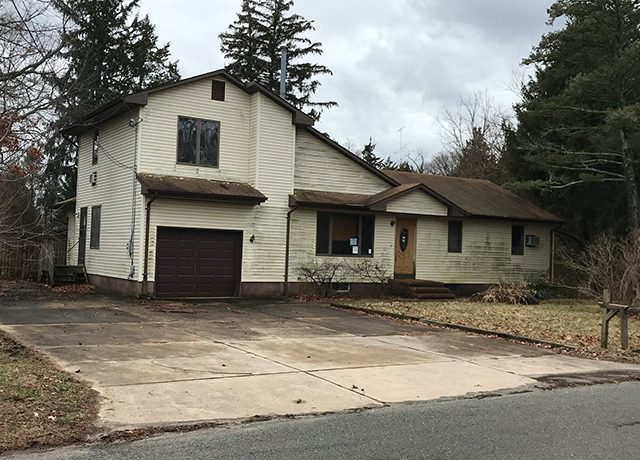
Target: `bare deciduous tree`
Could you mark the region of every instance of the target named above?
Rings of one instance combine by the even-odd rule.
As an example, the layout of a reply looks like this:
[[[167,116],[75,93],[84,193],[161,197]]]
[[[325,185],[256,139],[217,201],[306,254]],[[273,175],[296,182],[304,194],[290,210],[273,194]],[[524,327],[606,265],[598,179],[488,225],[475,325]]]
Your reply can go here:
[[[503,125],[508,118],[505,113],[496,106],[494,102],[486,93],[478,92],[469,97],[460,97],[456,108],[452,110],[447,109],[439,121],[442,142],[445,152],[453,154],[459,154],[473,137],[475,130],[480,130],[490,151],[499,156],[505,144]]]
[[[561,250],[559,262],[580,279],[578,288],[584,293],[594,297],[600,297],[604,289],[610,289],[613,300],[627,304],[640,304],[640,232],[634,231],[623,237],[617,237],[606,234],[601,236],[580,251]]]
[[[43,162],[42,141],[49,126],[54,91],[50,83],[56,71],[61,44],[59,37],[60,23],[54,14],[48,1],[42,0],[0,0],[0,242],[6,246],[21,245],[39,245],[49,228],[44,224],[42,213],[35,207],[35,199],[38,192],[38,181]]]

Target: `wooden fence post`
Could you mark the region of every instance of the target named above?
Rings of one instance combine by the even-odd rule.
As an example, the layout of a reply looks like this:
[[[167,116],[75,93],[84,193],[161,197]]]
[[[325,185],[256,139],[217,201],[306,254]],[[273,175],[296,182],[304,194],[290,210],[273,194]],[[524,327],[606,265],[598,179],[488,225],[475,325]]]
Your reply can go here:
[[[623,350],[627,350],[629,346],[628,329],[628,317],[626,308],[621,308],[619,313],[620,315],[620,323],[621,343],[621,347]]]

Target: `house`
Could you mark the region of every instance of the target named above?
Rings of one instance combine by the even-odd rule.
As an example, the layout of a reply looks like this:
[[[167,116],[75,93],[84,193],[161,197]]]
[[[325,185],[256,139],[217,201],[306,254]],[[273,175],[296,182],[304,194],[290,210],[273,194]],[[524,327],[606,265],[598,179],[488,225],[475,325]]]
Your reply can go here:
[[[302,266],[336,260],[357,261],[370,260],[394,277],[437,281],[453,285],[483,285],[549,271],[551,251],[551,234],[560,219],[488,182],[376,170],[313,127],[313,119],[256,83],[244,84],[223,69],[120,98],[101,107],[64,130],[64,134],[78,141],[78,181],[75,212],[70,213],[68,232],[70,247],[68,263],[85,265],[91,284],[131,295],[183,297],[269,296],[298,292],[307,286],[299,273]],[[367,288],[366,280],[352,274],[340,280],[355,290]]]

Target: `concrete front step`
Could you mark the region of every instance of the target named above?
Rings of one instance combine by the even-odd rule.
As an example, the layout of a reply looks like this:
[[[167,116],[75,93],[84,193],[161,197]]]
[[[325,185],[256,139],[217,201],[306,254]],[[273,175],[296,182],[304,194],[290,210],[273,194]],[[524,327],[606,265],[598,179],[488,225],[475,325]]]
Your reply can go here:
[[[456,298],[455,294],[451,293],[447,293],[449,294],[416,294],[415,293],[414,298],[418,299],[429,300],[441,300],[454,299]]]
[[[444,286],[440,287],[415,286],[417,287],[410,287],[409,289],[415,294],[451,294],[450,289]]]
[[[394,279],[392,282],[392,286],[395,293],[399,295],[412,298],[427,299],[452,299],[456,297],[445,284],[439,282],[428,280],[404,279]]]
[[[412,287],[447,287],[442,283],[438,282],[429,280],[407,279],[394,279],[392,282],[394,285]]]

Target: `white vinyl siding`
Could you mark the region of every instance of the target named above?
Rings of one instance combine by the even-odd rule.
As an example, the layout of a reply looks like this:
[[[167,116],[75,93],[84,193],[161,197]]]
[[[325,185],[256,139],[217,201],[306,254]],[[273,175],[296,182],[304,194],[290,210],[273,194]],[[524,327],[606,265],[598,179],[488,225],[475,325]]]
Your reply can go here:
[[[251,96],[227,81],[225,102],[211,100],[211,80],[207,79],[149,95],[148,104],[141,109],[140,133],[142,137],[140,157],[140,172],[188,177],[250,182],[249,177],[250,128]],[[220,121],[220,129],[219,168],[201,167],[193,165],[177,164],[178,116]]]
[[[511,222],[491,220],[461,219],[463,226],[462,251],[458,253],[448,253],[448,219],[422,217],[418,219],[417,238],[416,278],[455,284],[484,284],[517,280],[527,276],[548,272],[550,259],[550,237],[551,225],[535,224],[522,223],[525,227],[525,234],[534,234],[540,237],[540,244],[536,247],[525,247],[525,256],[511,256]]]
[[[295,189],[364,194],[375,194],[392,186],[366,169],[308,133],[303,128],[298,128],[296,138]]]
[[[400,213],[426,215],[447,216],[448,212],[448,207],[426,193],[420,190],[413,190],[392,200],[387,204],[386,211],[392,213]]]
[[[90,211],[87,221],[85,266],[89,274],[125,279],[129,276],[131,262],[127,247],[130,236],[132,221],[132,204],[134,177],[134,161],[135,129],[129,125],[129,119],[137,117],[137,112],[119,117],[100,126],[100,146],[98,164],[92,165],[92,153],[93,135],[90,130],[79,138],[77,192],[76,211],[78,216],[80,208],[101,205],[100,249],[90,249],[91,223]],[[70,262],[77,263],[78,243],[78,218],[75,219],[73,243],[75,247],[70,257]],[[97,171],[97,182],[95,186],[90,184],[89,175]],[[134,261],[136,261],[140,249],[139,245],[134,245]],[[134,242],[139,236],[139,218],[137,222]],[[136,214],[140,211],[139,198],[136,204]],[[136,181],[136,195],[140,189]],[[134,278],[138,279],[139,267]]]

